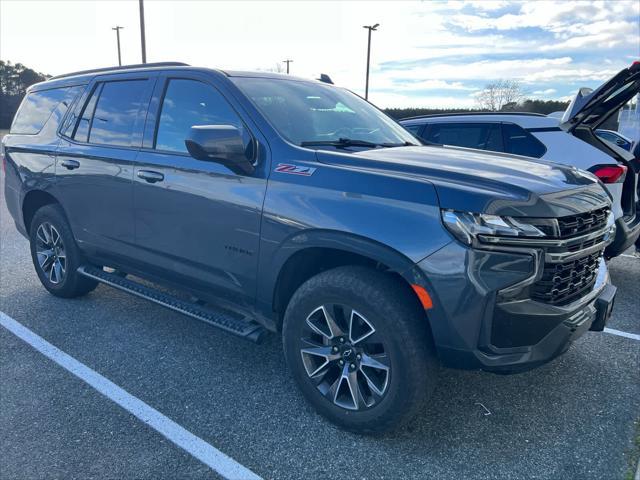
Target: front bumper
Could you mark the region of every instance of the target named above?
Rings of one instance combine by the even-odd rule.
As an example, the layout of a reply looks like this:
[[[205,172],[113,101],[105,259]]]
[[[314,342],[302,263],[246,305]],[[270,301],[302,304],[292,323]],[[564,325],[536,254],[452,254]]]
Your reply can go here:
[[[595,282],[590,290],[568,305],[554,305],[513,294],[513,286],[524,285],[531,281],[539,256],[520,252],[477,250],[452,242],[418,264],[427,288],[433,299],[433,308],[427,312],[439,357],[445,366],[454,368],[475,369],[507,373],[529,370],[550,361],[567,350],[570,344],[593,326],[602,328],[610,312],[616,288],[611,285],[606,263],[600,258]]]

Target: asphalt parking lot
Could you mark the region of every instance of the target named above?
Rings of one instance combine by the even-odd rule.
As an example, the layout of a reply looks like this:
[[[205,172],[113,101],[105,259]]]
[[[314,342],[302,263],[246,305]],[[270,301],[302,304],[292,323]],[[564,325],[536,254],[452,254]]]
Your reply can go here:
[[[443,369],[432,406],[406,430],[380,438],[360,437],[340,430],[323,420],[305,402],[286,371],[280,340],[275,335],[260,347],[103,285],[82,299],[66,300],[53,297],[40,286],[31,264],[27,241],[16,232],[0,191],[0,311],[261,477],[268,478],[391,478],[459,478],[614,479],[633,478],[640,445],[633,445],[639,431],[640,403],[640,340],[607,333],[587,333],[561,358],[532,372],[510,376]],[[31,347],[8,330],[0,326],[0,479],[60,478],[220,478],[213,470],[108,398]],[[611,275],[620,292],[609,328],[640,335],[640,259],[625,255],[610,262]]]

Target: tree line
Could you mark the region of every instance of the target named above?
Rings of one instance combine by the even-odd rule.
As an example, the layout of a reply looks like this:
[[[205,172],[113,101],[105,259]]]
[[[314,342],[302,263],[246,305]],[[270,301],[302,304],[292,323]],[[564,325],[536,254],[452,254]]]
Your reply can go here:
[[[29,68],[20,63],[13,64],[9,61],[5,62],[0,60],[0,129],[8,129],[12,121],[13,117],[23,98],[28,87],[36,83],[46,80],[49,76]]]
[[[520,102],[505,105],[501,108],[496,110],[485,108],[452,108],[448,109],[444,108],[437,109],[431,108],[387,108],[382,110],[394,119],[399,119],[416,116],[439,114],[466,113],[473,113],[497,111],[506,112],[516,112],[539,113],[545,115],[558,111],[563,111],[568,107],[569,102],[553,100],[525,99]]]
[[[537,113],[545,115],[558,111],[563,111],[568,107],[569,102],[554,100],[545,100],[526,98],[526,94],[520,82],[507,79],[501,79],[488,83],[476,96],[476,108],[437,109],[427,108],[406,108],[402,109],[394,108],[384,109],[386,113],[394,118],[399,119],[414,116],[437,114],[492,112],[498,111],[503,112],[518,112]]]

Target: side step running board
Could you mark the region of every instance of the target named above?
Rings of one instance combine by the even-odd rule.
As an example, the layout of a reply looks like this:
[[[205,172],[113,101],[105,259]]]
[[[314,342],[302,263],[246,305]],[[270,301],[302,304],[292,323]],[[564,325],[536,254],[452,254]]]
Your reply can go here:
[[[90,265],[84,265],[78,268],[78,273],[82,275],[131,294],[148,300],[175,311],[199,320],[238,336],[242,337],[257,343],[262,343],[268,332],[264,327],[248,320],[234,318],[231,314],[218,310],[201,306],[195,303],[185,301],[153,288],[117,275],[109,273]]]

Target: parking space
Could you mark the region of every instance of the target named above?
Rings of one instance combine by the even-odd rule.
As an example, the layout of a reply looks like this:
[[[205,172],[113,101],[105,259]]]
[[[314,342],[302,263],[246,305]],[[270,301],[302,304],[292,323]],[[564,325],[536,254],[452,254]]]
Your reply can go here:
[[[27,241],[16,232],[3,202],[0,211],[0,310],[63,351],[264,478],[529,478],[623,479],[631,467],[640,406],[640,341],[606,333],[587,333],[562,358],[531,372],[510,376],[443,370],[432,405],[407,430],[378,439],[348,434],[323,420],[305,403],[287,372],[279,339],[275,335],[260,347],[103,285],[83,299],[65,300],[52,297],[40,286],[31,265]],[[184,450],[0,326],[0,470],[2,478],[217,478],[215,473]],[[640,259],[629,256],[611,261],[611,276],[620,290],[610,328],[640,335]]]

